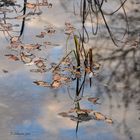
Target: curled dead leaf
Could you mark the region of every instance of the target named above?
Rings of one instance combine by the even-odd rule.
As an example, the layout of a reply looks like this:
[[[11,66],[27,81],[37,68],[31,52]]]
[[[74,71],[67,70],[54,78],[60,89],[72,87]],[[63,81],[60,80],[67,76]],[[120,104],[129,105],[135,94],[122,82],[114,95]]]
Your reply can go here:
[[[41,45],[39,44],[24,44],[26,45],[22,45],[22,48],[27,50],[30,51],[37,49],[40,50]]]
[[[30,72],[41,73],[43,73],[47,71],[46,69],[31,69]]]
[[[25,63],[31,63],[33,58],[36,57],[32,54],[26,54],[22,52],[20,54],[21,60]]]
[[[50,87],[50,84],[44,81],[35,81],[32,83],[34,83],[39,86],[46,87]]]
[[[26,3],[26,7],[30,9],[35,9],[36,8],[36,4],[30,3]]]
[[[52,82],[51,87],[55,88],[59,88],[61,86],[61,82],[56,80]]]
[[[44,43],[43,41],[43,44],[49,46],[47,45],[52,46],[61,46],[59,44],[50,42],[49,41],[45,41]]]
[[[5,56],[9,57],[8,58],[8,59],[16,61],[20,60],[19,59],[18,57],[12,54],[6,54]]]
[[[72,24],[69,22],[65,22],[65,26],[66,26],[65,30],[65,34],[69,35],[73,33],[76,29],[77,28],[74,28]]]
[[[43,61],[43,60],[40,59],[35,61],[34,62],[38,68],[45,68],[46,67]]]
[[[110,124],[113,124],[113,120],[110,118],[106,118],[105,121]]]
[[[93,114],[94,114],[96,120],[105,120],[106,118],[102,113],[98,112],[94,112]]]
[[[61,76],[59,74],[55,74],[53,77],[53,80],[56,81],[60,81],[61,80]]]
[[[13,36],[15,37],[11,37],[10,41],[12,42],[10,43],[17,43],[19,40],[19,36]]]
[[[93,69],[95,70],[99,70],[101,65],[102,64],[97,63],[93,63]]]
[[[94,110],[86,109],[77,109],[76,112],[78,114],[88,114],[92,112]]]
[[[53,27],[49,27],[44,30],[46,30],[48,34],[52,34],[56,32],[56,31]]]
[[[100,104],[96,102],[100,99],[97,97],[95,98],[88,98],[88,101],[94,104]]]

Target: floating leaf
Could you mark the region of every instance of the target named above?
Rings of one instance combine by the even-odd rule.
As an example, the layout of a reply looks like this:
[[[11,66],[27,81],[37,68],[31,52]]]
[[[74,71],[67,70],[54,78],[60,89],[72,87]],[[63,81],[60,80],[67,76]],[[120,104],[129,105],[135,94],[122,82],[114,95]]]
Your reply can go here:
[[[34,56],[35,55],[31,54],[26,55],[25,53],[21,52],[20,54],[21,60],[25,63],[31,63]]]
[[[90,67],[86,67],[85,70],[87,73],[90,73],[91,71]]]
[[[67,112],[62,112],[60,113],[57,114],[63,117],[68,117],[69,116]]]
[[[84,109],[77,109],[76,112],[78,114],[90,114],[88,113],[92,112],[92,110]]]
[[[6,54],[5,56],[9,57],[8,58],[8,59],[16,61],[20,60],[19,59],[18,57],[12,54]]]
[[[101,65],[98,63],[93,63],[93,69],[95,70],[99,70]]]
[[[60,81],[61,80],[61,76],[59,74],[55,74],[53,77],[53,80],[56,81]]]
[[[113,120],[110,118],[106,118],[105,121],[110,124],[113,124]]]
[[[52,34],[56,32],[55,28],[54,30],[53,27],[49,27],[44,30],[46,30],[48,34]]]
[[[51,86],[54,88],[59,88],[61,86],[61,82],[60,81],[56,81],[56,80],[52,82]]]
[[[72,108],[67,112],[70,113],[89,113],[93,112],[93,110],[87,109],[80,109]]]
[[[57,46],[61,46],[58,44],[47,41],[46,41],[42,43],[44,43],[44,45]]]
[[[44,38],[46,34],[46,32],[42,32],[38,35],[35,36],[39,38]]]
[[[19,41],[19,36],[13,36],[15,37],[11,37],[11,40],[10,38],[11,43],[15,43]]]
[[[92,102],[94,104],[99,104],[96,102],[100,99],[97,97],[95,98],[88,98],[88,101]]]
[[[30,3],[26,3],[26,7],[30,9],[35,9],[36,8],[36,4]]]
[[[47,71],[46,69],[31,69],[30,72],[41,73],[43,73]]]
[[[22,45],[22,48],[27,50],[30,51],[37,49],[40,50],[41,45],[39,44],[25,44],[27,45]]]
[[[50,87],[50,84],[44,81],[35,81],[32,83],[34,83],[39,86],[46,87]]]
[[[66,29],[65,30],[65,34],[70,35],[75,31],[75,29],[71,23],[67,22],[65,23]]]
[[[98,120],[105,120],[106,118],[102,113],[98,112],[94,112],[95,119]]]
[[[34,62],[38,68],[45,68],[46,67],[43,61],[44,60],[39,60],[41,59],[34,61]]]
[[[25,14],[20,16],[15,17],[15,19],[23,19],[30,15],[32,13],[27,13],[29,14]]]

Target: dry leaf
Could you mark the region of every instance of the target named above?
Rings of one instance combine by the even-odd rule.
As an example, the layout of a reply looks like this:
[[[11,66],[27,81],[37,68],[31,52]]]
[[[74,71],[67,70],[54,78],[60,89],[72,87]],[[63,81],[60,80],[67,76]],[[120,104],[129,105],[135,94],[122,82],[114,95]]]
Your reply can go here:
[[[93,110],[87,109],[80,109],[72,108],[67,112],[70,113],[89,113],[93,112]]]
[[[90,73],[91,71],[90,67],[86,67],[85,70],[87,73]]]
[[[53,30],[53,27],[49,27],[44,30],[46,30],[48,34],[52,34],[56,32],[54,28]]]
[[[14,36],[16,37],[11,37],[10,41],[12,42],[10,43],[15,43],[19,41],[19,36]]]
[[[98,120],[105,120],[106,118],[102,113],[98,112],[94,112],[95,119]]]
[[[14,17],[17,19],[23,19],[27,17],[27,15],[28,17],[30,13],[27,14],[25,14],[20,16]]]
[[[110,124],[113,124],[113,120],[110,118],[106,118],[105,121]]]
[[[56,80],[52,82],[51,86],[54,88],[59,88],[61,86],[61,82],[60,81],[56,81]]]
[[[39,60],[41,59],[34,61],[34,62],[38,68],[45,68],[46,67],[43,61],[44,60]]]
[[[76,112],[78,114],[87,114],[92,112],[94,110],[84,109],[77,109]]]
[[[50,42],[49,41],[45,41],[44,43],[43,41],[44,45],[57,46],[61,46],[59,44]]]
[[[95,70],[99,70],[101,65],[98,63],[93,63],[93,69]]]
[[[67,22],[65,23],[66,29],[65,30],[65,34],[69,35],[73,33],[75,30],[75,28],[70,24],[72,23]]]
[[[94,104],[99,104],[96,102],[100,99],[97,97],[95,98],[88,98],[88,101],[92,102]]]
[[[12,54],[6,54],[5,56],[9,57],[8,58],[8,59],[16,61],[20,60],[19,59],[18,57]]]
[[[31,63],[33,58],[33,54],[29,54],[27,55],[22,52],[20,54],[21,60],[25,63]]]
[[[30,3],[26,3],[26,7],[30,9],[35,9],[36,8],[36,4]]]
[[[62,112],[60,113],[57,114],[63,117],[68,117],[69,116],[67,112]]]
[[[31,69],[30,72],[41,73],[43,73],[47,71],[46,69]]]
[[[50,84],[44,81],[35,81],[32,83],[34,83],[39,86],[46,87],[50,87]]]
[[[53,80],[56,81],[60,81],[61,80],[61,76],[59,74],[55,74],[53,77]]]
[[[25,44],[27,45],[22,45],[22,49],[23,48],[29,51],[37,49],[39,50],[41,46],[40,44]]]

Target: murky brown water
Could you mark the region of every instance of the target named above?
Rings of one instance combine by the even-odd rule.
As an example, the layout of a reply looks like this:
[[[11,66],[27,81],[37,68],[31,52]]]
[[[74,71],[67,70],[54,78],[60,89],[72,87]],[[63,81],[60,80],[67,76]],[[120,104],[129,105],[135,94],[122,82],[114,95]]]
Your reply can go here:
[[[21,49],[12,49],[8,47],[10,43],[10,36],[5,32],[0,31],[0,40],[1,44],[0,51],[0,139],[5,140],[64,140],[66,139],[71,140],[76,139],[83,140],[87,139],[88,140],[127,140],[131,139],[135,140],[139,140],[140,135],[139,130],[140,132],[140,99],[139,95],[140,91],[140,52],[139,45],[135,51],[130,49],[130,53],[127,55],[122,55],[129,50],[128,44],[123,50],[117,51],[121,48],[116,48],[106,36],[104,32],[106,32],[101,23],[101,31],[98,37],[91,37],[89,44],[93,48],[94,60],[101,62],[101,67],[99,71],[97,71],[97,76],[93,77],[93,84],[91,88],[89,85],[89,80],[85,81],[84,98],[80,103],[81,108],[92,110],[99,112],[112,119],[114,123],[110,124],[103,121],[92,119],[80,122],[77,126],[77,121],[73,121],[68,117],[63,117],[57,114],[61,112],[66,112],[75,107],[75,102],[70,98],[75,96],[76,85],[76,81],[71,82],[59,88],[53,88],[41,87],[34,84],[33,81],[40,80],[51,82],[52,77],[52,73],[48,71],[44,73],[40,73],[30,72],[30,70],[35,68],[33,64],[28,65],[20,61],[14,61],[5,56],[5,54],[13,54],[19,56]],[[51,67],[52,63],[58,63],[65,54],[67,37],[64,32],[65,22],[70,22],[77,28],[80,30],[80,19],[73,14],[73,8],[72,1],[64,0],[49,0],[53,5],[51,9],[45,6],[40,8],[38,12],[42,11],[42,14],[38,15],[29,16],[25,22],[24,32],[23,33],[21,39],[24,44],[34,44],[38,43],[42,45],[40,50],[36,50],[30,51],[38,58],[44,58],[46,59],[45,63],[48,69]],[[130,27],[130,45],[136,47],[133,43],[139,43],[138,36],[140,27],[139,10],[140,5],[138,1],[134,0],[126,3],[126,13],[127,11]],[[20,35],[20,32],[23,18],[19,19],[6,19],[6,23],[12,24],[14,31],[9,33],[12,37]],[[125,26],[123,21],[119,25],[118,20],[107,20],[110,24],[114,21],[114,26],[113,30],[120,34]],[[43,38],[36,37],[36,35],[40,35],[40,32],[48,31],[48,27],[53,27],[56,33],[48,34]],[[99,97],[100,104],[95,105],[85,99],[89,97]],[[117,2],[110,5],[106,5],[105,9],[112,10],[112,7],[118,4]],[[13,17],[17,14],[13,12],[7,15],[7,17]],[[51,42],[50,45],[43,46],[43,42]],[[3,23],[3,13],[0,16],[0,22]],[[5,8],[13,10],[10,6]],[[21,0],[18,4],[23,5]],[[69,46],[74,43],[69,42]],[[90,24],[87,29],[90,30]],[[76,128],[78,128],[77,135],[76,132]],[[31,10],[28,8],[27,12]],[[119,29],[114,30],[115,27]],[[35,2],[33,0],[29,2]],[[114,52],[112,56],[110,54]],[[120,18],[116,16],[115,18]]]

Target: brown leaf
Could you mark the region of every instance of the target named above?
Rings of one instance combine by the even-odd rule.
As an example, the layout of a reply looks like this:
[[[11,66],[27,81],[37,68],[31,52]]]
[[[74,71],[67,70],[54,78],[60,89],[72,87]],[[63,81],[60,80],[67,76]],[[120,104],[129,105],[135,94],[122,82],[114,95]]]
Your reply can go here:
[[[76,112],[78,114],[87,114],[91,112],[91,110],[85,109],[77,109]]]
[[[41,45],[39,44],[25,44],[27,45],[22,45],[22,49],[23,48],[29,51],[37,49],[40,50]]]
[[[26,55],[25,53],[21,52],[20,54],[21,60],[25,63],[31,63],[33,58],[33,54],[30,54]]]
[[[94,112],[95,119],[98,120],[105,120],[106,118],[102,113],[98,112]]]
[[[93,110],[87,109],[80,109],[72,108],[67,112],[70,113],[77,113],[79,114],[82,113],[80,114],[85,113],[89,113],[93,112]]]
[[[113,120],[110,118],[106,118],[105,121],[110,124],[113,124]]]
[[[10,38],[11,43],[15,43],[19,41],[19,36],[13,36],[15,37],[11,37],[11,40]]]
[[[50,87],[50,84],[44,81],[35,81],[32,83],[34,83],[39,86],[46,87]]]
[[[44,45],[55,46],[61,46],[59,44],[50,42],[48,41],[43,42]]]
[[[93,63],[93,69],[98,70],[100,69],[101,64],[97,63]]]
[[[55,74],[53,77],[53,80],[56,81],[60,81],[61,80],[61,76],[59,74]]]
[[[27,17],[27,15],[28,17],[30,13],[29,13],[27,14],[26,14],[15,17],[17,19],[23,19]]]
[[[54,88],[59,88],[61,86],[61,82],[60,81],[56,81],[56,80],[52,82],[51,86]]]
[[[41,73],[43,73],[47,71],[46,69],[31,69],[30,72]]]
[[[16,61],[20,60],[19,59],[18,57],[12,54],[6,54],[5,56],[9,57],[8,58],[8,59]]]
[[[63,117],[68,117],[69,116],[67,112],[62,112],[60,113],[57,114]]]
[[[93,103],[94,104],[99,104],[96,102],[100,99],[98,97],[94,98],[95,97],[91,98],[88,98],[88,101]]]
[[[30,3],[26,3],[26,7],[30,9],[35,9],[36,8],[36,4]]]
[[[41,59],[34,61],[34,62],[38,68],[45,68],[46,67],[43,61],[44,60],[39,60]]]
[[[76,29],[73,27],[71,23],[67,22],[65,24],[66,28],[65,29],[65,34],[69,35],[73,33]]]
[[[56,32],[55,28],[54,30],[53,27],[49,27],[44,30],[46,30],[48,34],[52,34]]]

